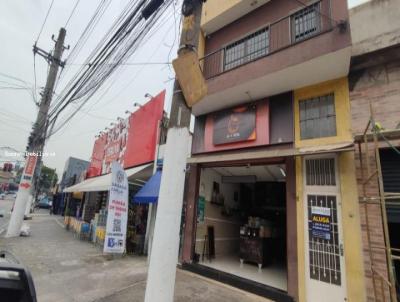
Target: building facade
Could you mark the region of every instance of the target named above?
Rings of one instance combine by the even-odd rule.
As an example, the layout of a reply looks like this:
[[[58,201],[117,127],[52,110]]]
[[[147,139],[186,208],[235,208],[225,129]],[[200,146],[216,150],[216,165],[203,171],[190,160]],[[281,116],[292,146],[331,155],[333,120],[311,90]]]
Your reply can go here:
[[[399,292],[398,281],[400,277],[399,249],[400,197],[400,139],[400,34],[399,1],[392,0],[388,1],[371,1],[350,10],[350,19],[353,45],[351,69],[349,79],[352,131],[357,143],[356,152],[356,168],[362,227],[364,261],[368,301],[394,301],[393,291]],[[364,143],[363,134],[370,121],[367,133],[370,134],[374,123],[377,129],[377,150],[371,136],[368,139],[368,143]],[[388,284],[392,277],[397,290],[390,291]],[[379,195],[386,195],[384,208]],[[388,237],[385,241],[385,224]],[[387,255],[388,247],[391,255]],[[378,170],[378,160],[381,167]]]
[[[196,116],[185,200],[185,218],[182,251],[182,267],[278,301],[321,301],[322,292],[324,301],[366,301],[361,229],[353,139],[351,127],[351,109],[348,78],[351,58],[351,38],[347,0],[295,1],[291,0],[237,1],[208,1],[204,5],[201,25],[202,33],[199,50],[201,66],[208,85],[208,95],[191,109]]]
[[[64,188],[72,185],[79,181],[79,179],[82,173],[86,171],[89,165],[89,162],[84,160],[72,157],[69,157],[66,162],[60,183],[60,190],[62,191]]]

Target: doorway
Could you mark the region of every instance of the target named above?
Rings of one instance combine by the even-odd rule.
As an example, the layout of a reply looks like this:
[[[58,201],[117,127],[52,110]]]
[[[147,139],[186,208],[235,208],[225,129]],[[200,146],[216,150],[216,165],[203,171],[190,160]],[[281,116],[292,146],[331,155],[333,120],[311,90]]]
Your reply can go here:
[[[288,287],[287,253],[286,204],[286,168],[284,164],[275,164],[273,165],[252,165],[203,168],[200,175],[195,252],[195,260],[201,265],[286,292]]]
[[[321,294],[326,302],[346,301],[346,279],[344,262],[343,239],[343,233],[341,219],[341,206],[339,176],[337,165],[337,158],[333,155],[319,156],[305,157],[303,163],[304,169],[304,230],[305,236],[306,300],[310,302],[314,302],[321,301]]]

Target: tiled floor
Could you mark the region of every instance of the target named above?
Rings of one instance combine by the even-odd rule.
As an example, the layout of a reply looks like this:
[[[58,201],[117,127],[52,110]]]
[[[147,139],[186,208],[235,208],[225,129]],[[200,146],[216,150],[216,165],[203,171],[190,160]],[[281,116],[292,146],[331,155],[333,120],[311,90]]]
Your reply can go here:
[[[287,289],[287,274],[286,269],[283,265],[273,264],[265,267],[264,266],[260,272],[257,265],[255,264],[244,263],[243,265],[240,264],[239,257],[234,255],[217,255],[215,259],[210,262],[206,259],[204,262],[200,262],[200,264],[225,272],[258,282],[264,284],[286,291]]]

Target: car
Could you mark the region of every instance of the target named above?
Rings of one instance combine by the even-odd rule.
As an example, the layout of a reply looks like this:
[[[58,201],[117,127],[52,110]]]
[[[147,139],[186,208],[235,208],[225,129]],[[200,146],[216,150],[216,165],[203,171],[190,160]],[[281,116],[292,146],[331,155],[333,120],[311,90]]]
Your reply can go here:
[[[44,197],[38,202],[37,207],[40,208],[48,209],[52,207],[52,199],[48,197]]]
[[[5,193],[0,193],[0,200],[4,200],[6,195]]]

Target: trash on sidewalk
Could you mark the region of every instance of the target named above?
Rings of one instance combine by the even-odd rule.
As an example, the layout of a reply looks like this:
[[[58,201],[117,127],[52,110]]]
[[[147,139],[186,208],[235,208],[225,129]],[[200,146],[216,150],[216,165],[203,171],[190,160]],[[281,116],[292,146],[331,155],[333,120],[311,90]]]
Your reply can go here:
[[[26,237],[30,236],[30,226],[28,224],[24,223],[21,228],[20,235],[21,236]]]

